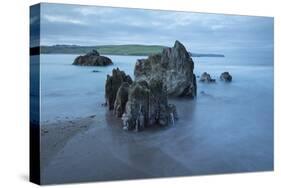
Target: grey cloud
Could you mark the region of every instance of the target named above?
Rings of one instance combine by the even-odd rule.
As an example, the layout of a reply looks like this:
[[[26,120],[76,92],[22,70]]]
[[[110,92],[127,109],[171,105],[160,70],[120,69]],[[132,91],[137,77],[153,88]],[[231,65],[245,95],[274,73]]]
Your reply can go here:
[[[240,50],[249,48],[258,50],[265,49],[273,49],[273,19],[264,17],[239,16],[215,14],[209,14],[167,11],[157,11],[137,9],[116,8],[104,7],[87,6],[52,4],[43,4],[41,11],[42,31],[42,43],[47,45],[60,43],[61,44],[95,45],[108,44],[130,44],[134,43],[145,44],[149,44],[172,45],[175,40],[180,40],[189,47],[192,51],[213,52]]]

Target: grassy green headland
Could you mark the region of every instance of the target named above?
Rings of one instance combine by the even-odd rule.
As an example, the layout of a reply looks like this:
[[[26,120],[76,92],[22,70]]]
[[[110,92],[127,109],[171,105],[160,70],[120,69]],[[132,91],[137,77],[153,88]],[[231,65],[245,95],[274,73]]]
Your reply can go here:
[[[109,55],[117,55],[146,56],[162,52],[163,48],[166,48],[166,46],[156,45],[144,45],[134,44],[131,44],[127,45],[109,45],[89,46],[67,45],[40,46],[40,53],[43,54],[84,54],[89,52],[93,49],[97,50],[100,54]],[[224,55],[218,54],[206,54],[192,53],[190,54],[194,57],[224,57]]]

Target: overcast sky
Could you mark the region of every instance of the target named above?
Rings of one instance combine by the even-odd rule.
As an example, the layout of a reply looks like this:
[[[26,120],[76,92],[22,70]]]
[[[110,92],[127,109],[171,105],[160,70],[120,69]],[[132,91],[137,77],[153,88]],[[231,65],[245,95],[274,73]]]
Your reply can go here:
[[[227,52],[245,50],[254,51],[258,53],[263,52],[272,52],[273,48],[273,19],[266,17],[239,16],[215,14],[209,14],[169,11],[163,11],[136,9],[116,8],[71,5],[53,4],[42,4],[41,9],[41,45],[65,44],[88,45],[121,44],[153,44],[171,46],[175,40],[181,41],[190,51],[197,52],[208,52],[212,53],[221,52]]]

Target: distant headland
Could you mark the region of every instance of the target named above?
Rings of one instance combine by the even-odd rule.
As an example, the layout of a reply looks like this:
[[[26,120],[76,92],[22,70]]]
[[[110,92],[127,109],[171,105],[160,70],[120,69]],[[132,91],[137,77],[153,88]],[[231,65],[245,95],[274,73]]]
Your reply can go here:
[[[161,53],[164,48],[168,48],[166,46],[156,45],[148,45],[132,44],[128,44],[126,45],[105,45],[91,46],[69,45],[64,45],[40,46],[40,53],[43,54],[83,54],[87,53],[93,49],[98,50],[101,54],[108,55],[118,55],[139,56],[146,56],[158,53]],[[202,53],[191,53],[189,54],[193,57],[226,57],[222,54],[214,54],[210,53],[206,54]]]

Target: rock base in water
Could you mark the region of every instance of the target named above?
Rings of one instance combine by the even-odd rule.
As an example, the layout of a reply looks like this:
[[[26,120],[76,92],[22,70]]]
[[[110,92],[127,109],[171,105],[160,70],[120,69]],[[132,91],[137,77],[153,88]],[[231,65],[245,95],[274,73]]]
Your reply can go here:
[[[139,81],[135,82],[130,86],[128,95],[128,99],[125,112],[122,116],[123,123],[124,129],[129,130],[134,130],[138,131],[150,126],[157,125],[162,126],[166,126],[170,124],[174,124],[175,119],[177,119],[177,114],[175,105],[168,104],[167,89],[164,85],[162,80],[158,80],[152,79],[149,84],[145,81]]]

